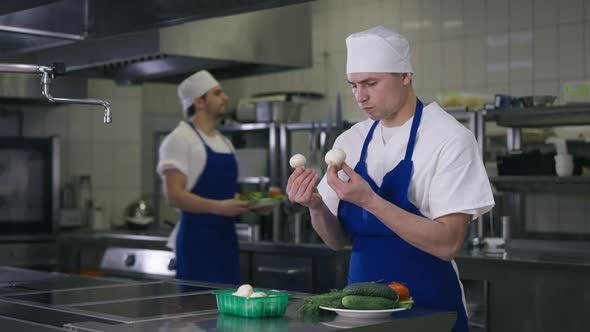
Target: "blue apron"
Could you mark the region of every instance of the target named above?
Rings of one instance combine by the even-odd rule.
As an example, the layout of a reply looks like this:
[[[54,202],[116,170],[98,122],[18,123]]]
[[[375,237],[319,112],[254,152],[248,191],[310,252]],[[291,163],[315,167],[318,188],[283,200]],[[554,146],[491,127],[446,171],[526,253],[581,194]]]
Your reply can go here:
[[[373,281],[390,283],[394,281],[406,284],[416,305],[437,309],[457,312],[458,316],[452,332],[468,331],[466,314],[462,300],[462,292],[459,280],[451,262],[444,261],[411,245],[401,238],[372,214],[358,206],[341,200],[338,207],[338,217],[353,240],[353,245],[348,279],[349,283]],[[364,142],[360,158],[354,170],[367,181],[375,192],[393,204],[413,214],[422,216],[419,210],[408,200],[407,196],[413,168],[412,158],[417,131],[421,120],[423,105],[418,98],[405,156],[396,167],[384,176],[381,187],[378,187],[368,174],[366,160],[367,150],[378,122],[374,122]]]
[[[192,213],[181,211],[181,222],[177,237],[176,248],[177,254],[176,277],[180,279],[233,284],[240,284],[239,248],[234,226],[234,218],[204,213]],[[207,159],[203,172],[190,192],[201,197],[216,200],[232,199],[239,188],[237,182],[238,172],[237,162],[233,153],[216,153],[207,145],[192,123],[188,122],[205,146]]]

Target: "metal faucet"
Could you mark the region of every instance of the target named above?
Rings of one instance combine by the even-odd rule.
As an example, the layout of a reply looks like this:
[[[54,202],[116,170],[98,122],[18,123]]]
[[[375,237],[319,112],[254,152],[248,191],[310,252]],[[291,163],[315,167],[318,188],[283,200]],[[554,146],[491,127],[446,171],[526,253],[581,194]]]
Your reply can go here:
[[[0,64],[0,72],[21,73],[41,74],[42,94],[48,101],[55,103],[84,104],[101,105],[105,108],[103,122],[106,123],[111,123],[112,121],[110,105],[107,101],[95,99],[81,99],[59,98],[52,96],[49,91],[49,86],[52,79],[56,76],[64,75],[66,70],[64,63],[55,63],[50,66],[44,66],[24,64]]]

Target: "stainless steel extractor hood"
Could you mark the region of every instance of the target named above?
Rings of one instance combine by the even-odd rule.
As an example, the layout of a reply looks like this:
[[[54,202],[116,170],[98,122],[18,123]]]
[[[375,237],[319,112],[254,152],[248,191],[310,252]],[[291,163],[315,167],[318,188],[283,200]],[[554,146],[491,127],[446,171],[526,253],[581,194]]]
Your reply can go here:
[[[310,0],[220,0],[216,1],[152,0],[148,1],[80,0],[64,0],[44,7],[66,6],[71,13],[85,13],[86,17],[78,18],[65,29],[61,29],[59,24],[47,29],[39,26],[23,27],[27,21],[22,16],[27,10],[7,15],[0,16],[0,42],[6,36],[28,38],[36,38],[35,43],[28,41],[30,50],[34,51],[38,64],[61,62],[66,64],[67,75],[113,79],[120,83],[139,83],[147,81],[178,82],[196,70],[207,69],[220,79],[237,77],[311,66],[310,4],[300,4]],[[22,29],[2,30],[8,21],[17,22]],[[50,20],[41,8],[33,8],[46,21]],[[19,54],[18,48],[9,50],[4,55]],[[38,40],[51,39],[51,43],[44,44]]]

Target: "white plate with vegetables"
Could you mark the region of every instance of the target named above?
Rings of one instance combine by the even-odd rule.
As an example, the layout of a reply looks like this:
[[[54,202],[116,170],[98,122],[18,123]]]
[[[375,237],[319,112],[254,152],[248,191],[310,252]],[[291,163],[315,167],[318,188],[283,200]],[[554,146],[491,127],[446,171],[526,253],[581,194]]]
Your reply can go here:
[[[353,318],[363,318],[367,319],[372,318],[382,318],[391,315],[391,313],[401,311],[407,310],[408,309],[403,307],[390,309],[372,310],[364,310],[342,309],[324,306],[320,306],[321,309],[335,312],[341,316]]]

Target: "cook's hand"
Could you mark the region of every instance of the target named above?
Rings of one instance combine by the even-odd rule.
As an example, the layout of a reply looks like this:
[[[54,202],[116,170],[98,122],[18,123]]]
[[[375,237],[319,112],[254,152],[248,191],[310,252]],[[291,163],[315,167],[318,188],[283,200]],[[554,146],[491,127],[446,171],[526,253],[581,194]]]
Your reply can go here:
[[[319,181],[319,177],[313,169],[309,168],[304,169],[302,168],[296,168],[289,178],[286,190],[286,192],[290,201],[297,203],[309,208],[313,208],[318,207],[323,200],[317,191],[317,184]]]
[[[219,208],[218,214],[229,217],[234,217],[242,214],[248,211],[248,202],[235,199],[226,199],[228,200],[223,200],[219,202]]]
[[[330,186],[335,192],[340,200],[344,200],[362,207],[372,198],[375,193],[368,183],[357,173],[345,163],[343,163],[341,168],[349,178],[348,182],[341,180],[338,176],[338,169],[335,167],[329,167],[327,171],[327,181]]]

